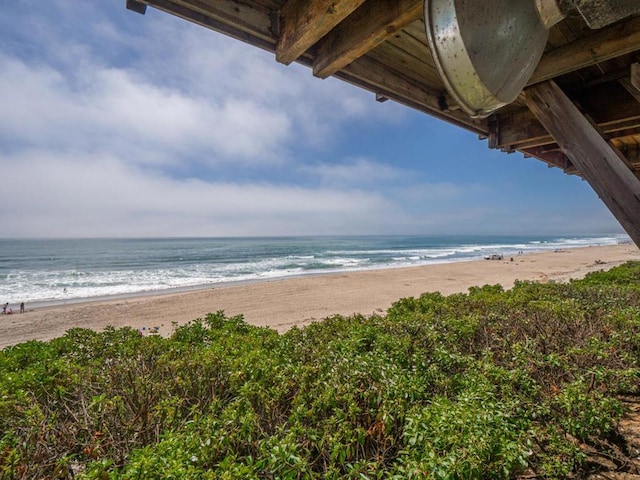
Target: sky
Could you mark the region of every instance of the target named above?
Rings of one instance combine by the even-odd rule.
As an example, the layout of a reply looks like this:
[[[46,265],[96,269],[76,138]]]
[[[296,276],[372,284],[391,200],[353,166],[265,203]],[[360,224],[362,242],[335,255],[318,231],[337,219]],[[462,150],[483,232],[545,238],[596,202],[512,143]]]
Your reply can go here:
[[[148,7],[144,17],[125,9],[125,0],[16,0],[3,4],[0,20],[0,237],[145,237],[415,234],[579,235],[622,232],[619,225],[586,182],[536,160],[492,150],[474,134],[390,101],[377,103],[374,94],[335,79],[318,80],[304,65],[279,65],[272,54]]]

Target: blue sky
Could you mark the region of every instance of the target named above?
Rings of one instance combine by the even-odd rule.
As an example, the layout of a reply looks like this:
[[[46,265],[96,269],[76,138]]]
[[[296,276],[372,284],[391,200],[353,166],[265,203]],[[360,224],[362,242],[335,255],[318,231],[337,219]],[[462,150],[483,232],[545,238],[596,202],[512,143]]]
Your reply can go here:
[[[535,160],[491,150],[473,134],[397,104],[376,102],[373,94],[334,79],[318,80],[307,67],[278,65],[273,55],[150,8],[144,17],[124,9],[125,0],[18,0],[4,4],[0,18],[0,217],[3,237],[217,236],[351,234],[573,234],[618,232],[622,229],[586,183]]]

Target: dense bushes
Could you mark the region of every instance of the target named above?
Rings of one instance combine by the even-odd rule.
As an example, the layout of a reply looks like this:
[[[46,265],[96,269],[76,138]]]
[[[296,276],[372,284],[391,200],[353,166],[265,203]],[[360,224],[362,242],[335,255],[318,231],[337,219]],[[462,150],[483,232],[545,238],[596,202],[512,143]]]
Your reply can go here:
[[[633,263],[568,284],[519,283],[509,292],[493,285],[471,289],[468,294],[445,297],[435,292],[397,302],[385,316],[333,318],[282,334],[248,325],[239,317],[228,318],[221,312],[176,328],[173,337],[142,336],[130,329],[108,329],[101,333],[76,328],[50,343],[28,342],[0,351],[0,479],[37,478],[194,478],[329,478],[414,479],[511,478],[527,473],[550,478],[577,475],[598,467],[584,452],[599,448],[621,468],[628,468],[625,447],[616,427],[622,412],[617,395],[638,395],[640,370],[640,264]]]

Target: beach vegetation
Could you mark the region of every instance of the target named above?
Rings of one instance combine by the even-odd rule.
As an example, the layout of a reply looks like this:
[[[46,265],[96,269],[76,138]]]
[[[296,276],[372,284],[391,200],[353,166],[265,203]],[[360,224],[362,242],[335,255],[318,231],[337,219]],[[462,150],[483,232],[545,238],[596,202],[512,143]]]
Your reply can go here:
[[[466,294],[445,296],[435,292],[397,301],[384,315],[333,317],[282,333],[246,324],[241,316],[228,317],[222,311],[174,328],[171,338],[140,334],[135,329],[69,330],[64,336],[48,342],[30,341],[0,351],[0,479],[46,478],[51,479],[444,479],[581,478],[598,471],[632,472],[639,467],[637,457],[640,445],[623,436],[620,425],[629,406],[640,395],[640,262],[631,263],[569,283],[518,282],[508,291],[499,286],[474,287]]]

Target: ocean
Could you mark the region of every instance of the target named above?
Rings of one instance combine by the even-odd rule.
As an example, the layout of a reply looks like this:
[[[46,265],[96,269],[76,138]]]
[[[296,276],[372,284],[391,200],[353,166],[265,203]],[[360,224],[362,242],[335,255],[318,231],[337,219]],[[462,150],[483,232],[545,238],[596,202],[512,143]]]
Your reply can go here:
[[[121,239],[0,239],[0,304],[8,302],[14,306],[24,301],[28,308],[116,296],[140,295],[172,290],[186,290],[236,282],[262,281],[292,276],[413,266],[478,259],[493,254],[512,256],[521,251],[526,252],[572,248],[593,245],[612,245],[630,241],[625,234],[571,237],[497,236],[364,236],[340,237],[221,238]]]

